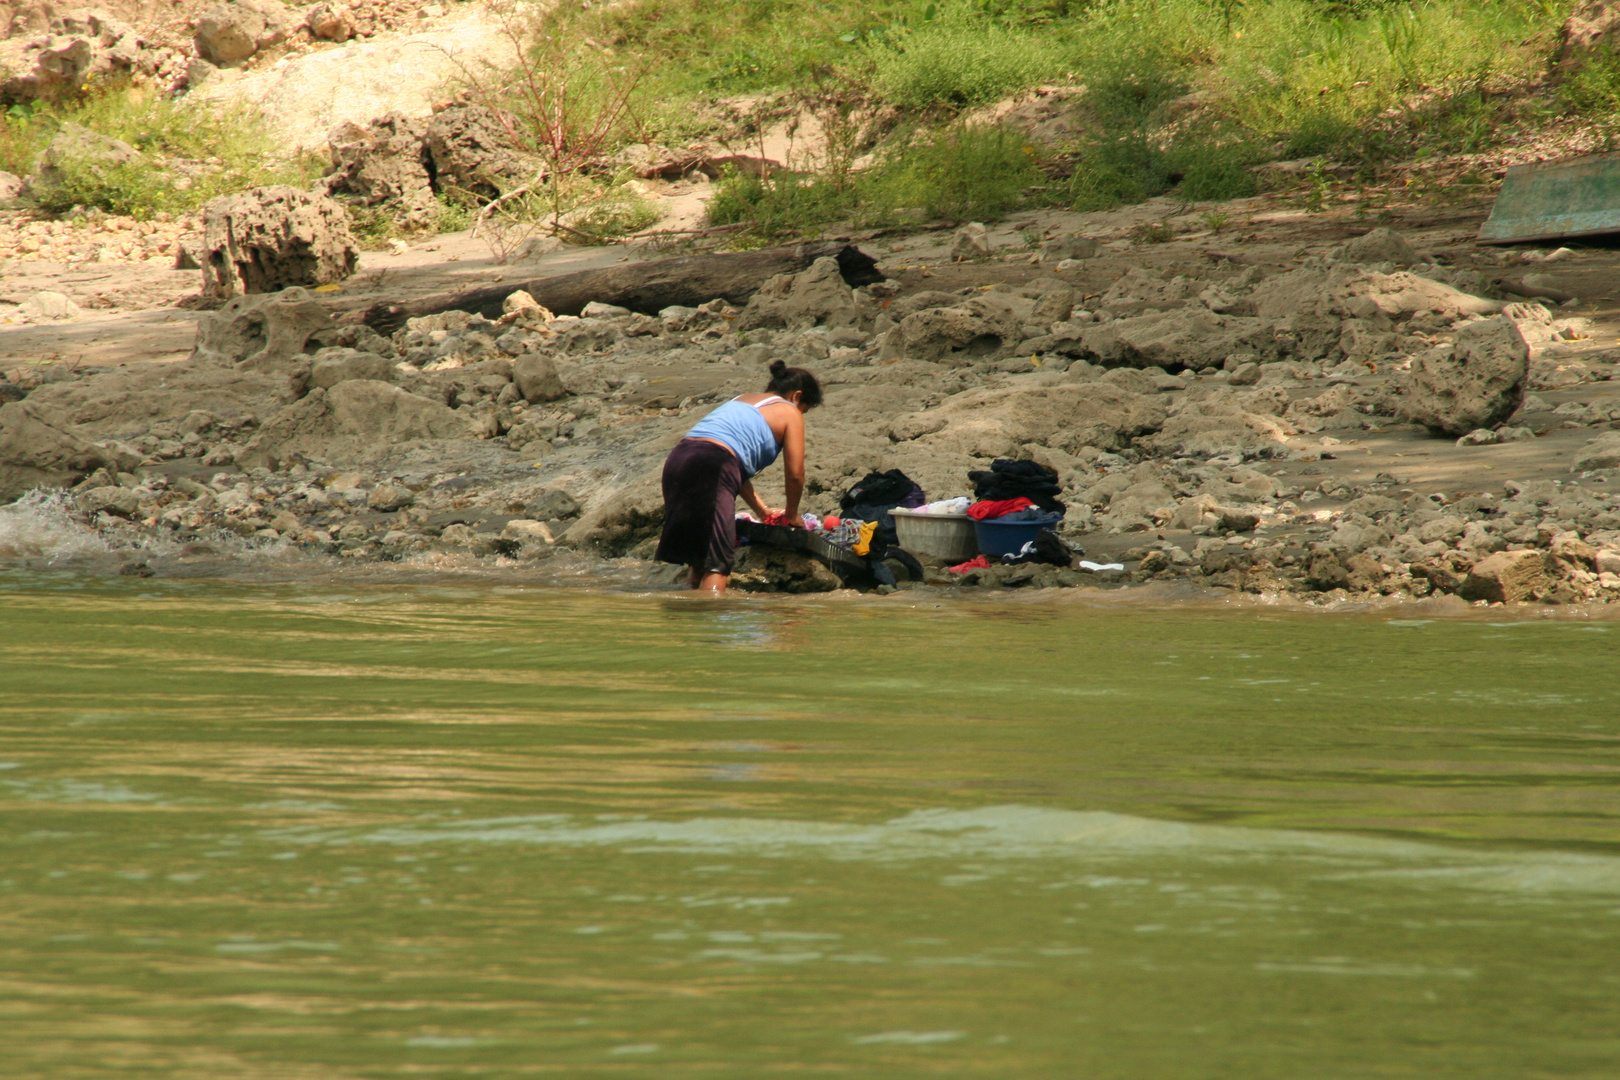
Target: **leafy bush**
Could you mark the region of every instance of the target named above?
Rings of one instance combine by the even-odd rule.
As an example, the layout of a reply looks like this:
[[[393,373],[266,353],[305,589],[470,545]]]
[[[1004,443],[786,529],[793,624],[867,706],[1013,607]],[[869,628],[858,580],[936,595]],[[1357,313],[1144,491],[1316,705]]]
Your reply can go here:
[[[753,235],[767,239],[802,232],[810,232],[827,223],[851,216],[861,202],[854,187],[840,187],[822,178],[794,173],[779,173],[767,179],[728,168],[706,210],[710,224],[717,226],[749,224]]]
[[[956,126],[902,141],[903,145],[884,160],[864,183],[868,203],[881,215],[905,209],[920,209],[929,217],[957,221],[994,219],[1023,203],[1025,190],[1045,179],[1037,164],[1034,150],[1013,132],[991,126]]]

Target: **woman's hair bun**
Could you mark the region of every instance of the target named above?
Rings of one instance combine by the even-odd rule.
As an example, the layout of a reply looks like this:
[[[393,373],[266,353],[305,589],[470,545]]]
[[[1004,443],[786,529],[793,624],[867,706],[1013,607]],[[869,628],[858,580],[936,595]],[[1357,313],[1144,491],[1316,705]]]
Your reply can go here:
[[[769,370],[772,376],[780,376],[785,373],[788,367],[785,361],[780,358],[771,362],[769,366]]]

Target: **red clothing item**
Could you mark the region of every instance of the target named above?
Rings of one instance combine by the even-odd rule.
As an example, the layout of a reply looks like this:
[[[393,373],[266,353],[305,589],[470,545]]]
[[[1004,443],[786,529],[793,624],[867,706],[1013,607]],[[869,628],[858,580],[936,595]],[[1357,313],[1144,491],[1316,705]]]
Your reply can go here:
[[[1034,506],[1033,502],[1025,497],[1018,497],[1013,499],[992,501],[980,501],[969,507],[966,512],[969,517],[978,520],[995,519]]]
[[[966,562],[948,568],[950,573],[965,573],[972,570],[989,568],[990,564],[985,556],[981,554]]]
[[[766,525],[781,526],[785,526],[790,524],[786,514],[780,512],[768,516],[762,523]],[[793,522],[791,527],[802,528],[803,526],[801,522]]]

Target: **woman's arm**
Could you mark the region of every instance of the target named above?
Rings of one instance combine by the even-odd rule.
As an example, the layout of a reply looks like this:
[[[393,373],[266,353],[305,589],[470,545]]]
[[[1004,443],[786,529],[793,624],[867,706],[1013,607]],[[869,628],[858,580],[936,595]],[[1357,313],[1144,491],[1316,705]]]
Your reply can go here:
[[[738,492],[760,521],[764,521],[772,512],[757,494],[750,481],[744,481]]]
[[[805,482],[805,429],[803,416],[797,408],[789,408],[788,413],[783,448],[785,479],[785,512],[790,522],[802,524],[799,517],[799,509]]]

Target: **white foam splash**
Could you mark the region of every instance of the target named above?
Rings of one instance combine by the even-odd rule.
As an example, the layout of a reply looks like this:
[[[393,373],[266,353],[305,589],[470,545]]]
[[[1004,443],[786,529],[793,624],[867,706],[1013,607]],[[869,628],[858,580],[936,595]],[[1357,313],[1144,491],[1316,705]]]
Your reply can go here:
[[[109,552],[109,545],[100,534],[80,523],[76,517],[76,507],[71,494],[61,490],[35,489],[9,505],[0,506],[0,559],[42,559],[52,563],[90,555],[103,555]]]

